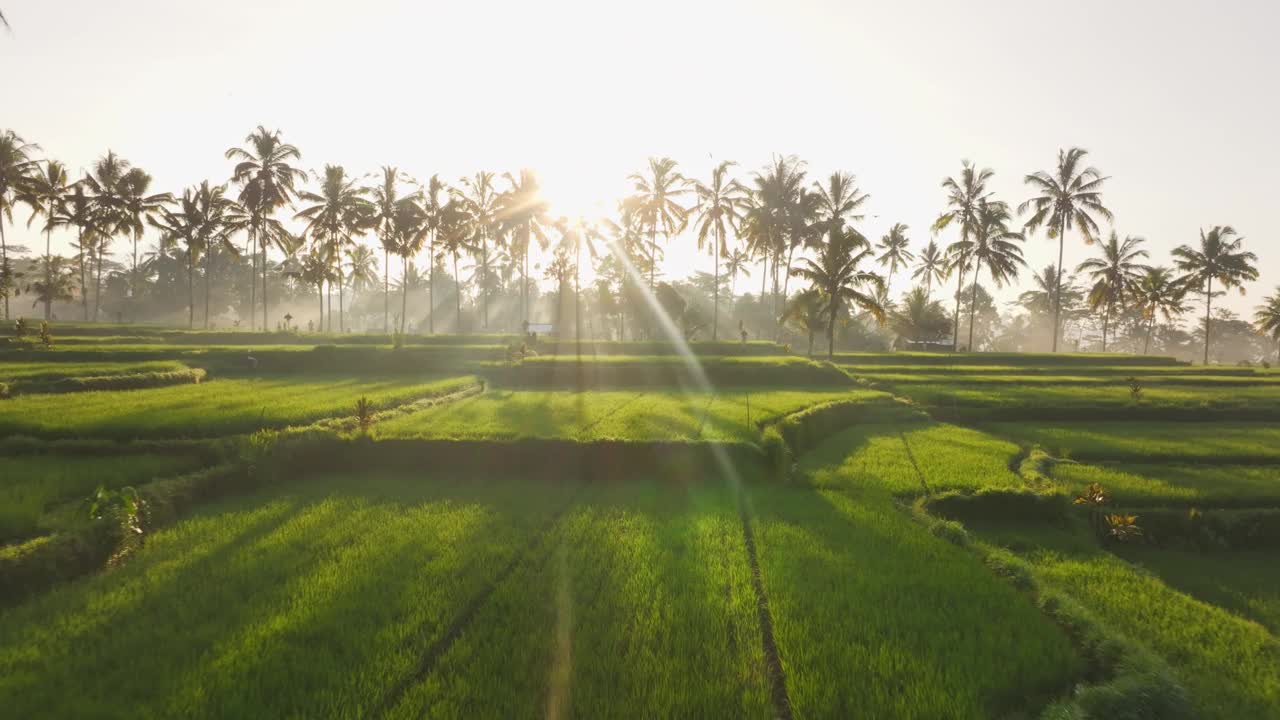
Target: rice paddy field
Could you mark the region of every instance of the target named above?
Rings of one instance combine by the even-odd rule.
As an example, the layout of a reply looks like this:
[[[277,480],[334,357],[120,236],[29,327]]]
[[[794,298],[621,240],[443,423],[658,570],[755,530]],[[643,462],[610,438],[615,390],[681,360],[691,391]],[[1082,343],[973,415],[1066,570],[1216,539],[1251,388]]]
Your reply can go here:
[[[748,718],[1280,718],[1280,375],[1270,369],[1183,365],[1168,359],[1120,355],[845,354],[826,366],[767,343],[702,343],[691,351],[659,343],[543,344],[529,360],[492,360],[514,340],[506,335],[417,338],[396,351],[376,336],[285,336],[83,325],[52,350],[0,348],[0,382],[42,382],[200,369],[209,373],[199,384],[0,397],[0,655],[0,715],[16,717],[368,718],[701,717]],[[558,457],[565,444],[605,452],[590,464]],[[496,456],[494,472],[457,461],[470,452]],[[103,511],[89,515],[89,496],[101,486]],[[258,366],[238,362],[251,351],[272,359]],[[677,449],[680,462],[651,462]]]

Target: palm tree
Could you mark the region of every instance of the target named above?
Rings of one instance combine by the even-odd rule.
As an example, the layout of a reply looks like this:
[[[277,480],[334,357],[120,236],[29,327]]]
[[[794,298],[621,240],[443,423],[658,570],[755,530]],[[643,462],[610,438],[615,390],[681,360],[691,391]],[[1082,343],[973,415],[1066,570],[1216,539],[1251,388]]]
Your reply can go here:
[[[720,258],[729,254],[726,238],[728,230],[735,229],[747,190],[739,181],[727,177],[730,168],[737,163],[730,161],[723,161],[713,170],[710,183],[705,185],[699,181],[694,181],[694,190],[697,197],[697,241],[699,251],[709,242],[714,263],[712,342],[718,340],[718,322]]]
[[[407,312],[407,295],[411,285],[410,281],[411,259],[422,251],[427,235],[426,223],[427,217],[420,203],[421,197],[417,192],[399,200],[396,204],[391,226],[396,252],[402,259],[402,276],[401,280],[402,304],[399,333],[404,335]]]
[[[55,301],[69,301],[73,299],[74,281],[74,270],[69,266],[67,258],[53,257],[48,263],[50,271],[45,278],[31,283],[24,287],[24,291],[34,294],[36,298],[33,307],[43,304],[50,305]]]
[[[86,194],[84,181],[79,181],[71,185],[71,191],[51,222],[62,227],[75,226],[77,234],[74,244],[77,250],[77,261],[84,322],[89,321],[89,310],[87,284],[87,270],[101,235],[98,213],[91,197]]]
[[[131,167],[121,179],[119,216],[121,230],[130,236],[132,243],[132,255],[130,291],[135,310],[143,286],[138,277],[138,247],[145,228],[165,204],[173,202],[173,196],[169,193],[148,194],[152,180],[151,175],[137,167]]]
[[[114,237],[122,232],[129,232],[129,224],[125,216],[125,179],[131,168],[130,163],[117,155],[109,149],[107,154],[96,161],[92,170],[82,181],[92,194],[92,200],[100,226],[100,233],[95,244],[95,300],[93,317],[96,321],[100,316],[103,260]]]
[[[794,156],[775,156],[764,170],[755,174],[752,203],[747,208],[749,222],[756,227],[763,257],[767,258],[772,255],[772,270],[766,272],[772,277],[774,301],[773,314],[775,318],[780,316],[778,304],[779,295],[778,264],[785,253],[787,259],[784,281],[789,278],[794,249],[804,240],[809,239],[810,226],[820,211],[821,193],[808,192],[805,188],[806,171],[803,162]]]
[[[478,272],[477,280],[482,299],[482,327],[487,330],[488,326],[492,268],[490,256],[490,243],[499,241],[501,237],[498,215],[500,209],[499,196],[494,186],[494,173],[481,171],[470,178],[463,178],[462,182],[465,189],[461,195],[473,220],[479,245]]]
[[[429,288],[428,333],[434,335],[434,313],[436,296],[434,283],[436,254],[435,247],[445,220],[441,194],[450,194],[449,188],[439,179],[438,175],[433,175],[423,190],[423,208],[426,213],[426,228],[429,233]]]
[[[894,311],[891,320],[896,333],[910,342],[918,342],[945,338],[951,323],[940,301],[934,301],[926,288],[917,285],[904,295],[899,307]]]
[[[548,243],[545,229],[553,223],[548,213],[548,204],[542,197],[537,175],[531,169],[521,169],[517,178],[508,173],[503,176],[511,187],[497,199],[498,208],[496,216],[504,233],[510,233],[510,254],[513,259],[520,259],[522,284],[521,297],[521,319],[527,324],[529,317],[528,287],[529,275],[529,252],[531,243],[535,238],[544,250]]]
[[[1143,355],[1147,354],[1157,316],[1162,315],[1166,322],[1172,322],[1174,318],[1186,312],[1186,308],[1183,302],[1186,290],[1185,286],[1174,277],[1170,269],[1163,267],[1147,267],[1144,274],[1140,277],[1132,291],[1134,300],[1146,323]]]
[[[886,312],[878,298],[883,294],[884,281],[878,274],[858,269],[860,264],[871,257],[873,252],[865,238],[852,229],[833,229],[828,232],[828,240],[820,247],[817,259],[804,258],[792,272],[797,276],[807,279],[823,296],[827,305],[828,359],[833,358],[835,325],[842,303],[846,302],[874,316],[880,322],[884,322]]]
[[[346,263],[345,274],[352,290],[352,306],[355,306],[355,298],[376,286],[378,263],[374,249],[362,244],[354,244],[348,246],[345,251],[345,257]]]
[[[462,295],[462,279],[458,272],[458,260],[461,253],[472,249],[475,232],[474,219],[469,212],[467,203],[455,195],[439,209],[439,220],[433,232],[439,236],[441,247],[441,256],[447,255],[451,256],[455,287],[456,332],[462,333],[461,301]],[[433,293],[432,298],[433,307],[435,298]]]
[[[749,265],[751,261],[751,254],[740,248],[736,248],[728,254],[725,260],[725,271],[730,277],[730,300],[733,301],[736,296],[736,277],[740,274],[746,277],[750,277],[750,272]]]
[[[1040,194],[1024,202],[1018,208],[1019,215],[1031,209],[1032,214],[1025,224],[1027,231],[1034,232],[1041,226],[1047,226],[1049,238],[1059,240],[1059,253],[1057,267],[1063,267],[1064,239],[1068,231],[1076,227],[1089,245],[1096,240],[1099,229],[1095,215],[1111,221],[1114,215],[1102,204],[1101,189],[1107,179],[1095,167],[1080,168],[1087,150],[1076,147],[1069,150],[1060,150],[1055,173],[1041,171],[1025,176],[1024,182]],[[1052,351],[1056,353],[1060,326],[1062,290],[1060,286],[1055,292]]]
[[[30,156],[40,147],[24,140],[11,130],[0,130],[0,296],[4,296],[4,320],[10,319],[9,298],[14,278],[8,255],[8,247],[4,232],[4,221],[13,222],[13,209],[18,201],[17,197],[25,188],[31,177],[38,169],[37,161]]]
[[[842,172],[834,172],[829,177],[825,185],[815,182],[814,187],[817,191],[819,210],[819,222],[823,223],[824,228],[842,228],[845,222],[860,222],[864,216],[857,213],[870,197],[859,189],[854,175]]]
[[[357,180],[349,177],[342,166],[326,165],[319,193],[304,191],[299,196],[302,201],[316,203],[296,213],[295,218],[308,221],[306,229],[312,238],[326,245],[326,255],[335,264],[339,293],[339,332],[345,332],[344,315],[344,282],[341,263],[343,252],[354,243],[354,236],[369,227],[375,211],[373,204],[365,197],[368,189],[358,185]]]
[[[151,220],[152,225],[161,231],[161,249],[166,252],[179,244],[184,246],[186,258],[189,296],[189,328],[194,327],[194,268],[202,255],[205,260],[205,290],[204,327],[208,329],[211,285],[213,281],[212,260],[214,255],[222,252],[239,253],[231,239],[233,234],[245,228],[250,220],[235,201],[225,196],[225,186],[211,186],[206,179],[200,186],[187,189],[177,204],[177,211],[162,208],[159,219]]]
[[[267,288],[267,251],[271,244],[281,247],[289,241],[290,236],[279,225],[272,225],[267,222],[277,210],[285,206],[291,206],[295,195],[294,183],[306,179],[306,173],[289,163],[301,159],[301,153],[294,145],[283,142],[280,130],[269,131],[260,124],[244,141],[247,148],[231,147],[225,153],[226,159],[238,161],[233,169],[232,180],[241,186],[239,201],[250,214],[251,220],[249,232],[251,249],[255,262],[253,273],[256,275],[256,248],[261,247],[263,306],[263,332],[269,330]],[[255,291],[251,289],[250,316],[252,329],[254,321]]]
[[[960,231],[960,243],[966,243],[976,227],[981,206],[990,196],[987,186],[995,172],[988,168],[979,170],[967,160],[963,160],[960,178],[947,177],[942,181],[941,186],[947,193],[947,202],[944,210],[933,224],[932,230],[935,234],[953,224],[958,224]],[[949,268],[957,271],[957,283],[952,351],[958,350],[958,341],[961,293],[964,282],[964,276],[969,264],[967,256],[949,257]]]
[[[1139,280],[1148,267],[1140,263],[1139,259],[1148,257],[1147,251],[1139,247],[1146,242],[1143,238],[1126,236],[1122,242],[1113,229],[1108,240],[1100,244],[1101,252],[1099,257],[1088,259],[1077,266],[1076,273],[1087,272],[1094,283],[1087,297],[1090,309],[1095,311],[1103,309],[1102,352],[1106,352],[1110,318],[1116,305],[1122,303],[1131,296]]]
[[[44,265],[45,287],[53,287],[51,237],[53,228],[58,224],[57,219],[71,191],[68,175],[65,165],[55,160],[49,160],[44,163],[43,171],[37,165],[30,174],[25,187],[18,195],[18,200],[25,203],[33,210],[27,224],[29,228],[37,216],[43,216],[46,220],[44,227],[46,238],[46,252],[44,256]],[[44,320],[51,320],[52,293],[45,293]]]
[[[380,184],[371,189],[372,214],[369,220],[384,252],[384,315],[383,332],[389,332],[389,299],[390,285],[389,281],[390,255],[396,251],[393,223],[397,204],[400,199],[400,183],[409,180],[394,166],[383,166]]]
[[[940,283],[945,281],[950,271],[946,257],[937,244],[935,240],[931,239],[928,244],[918,257],[919,261],[912,275],[913,280],[925,280],[925,295],[931,298],[932,285],[935,280]]]
[[[669,157],[658,158],[650,157],[648,174],[634,173],[627,178],[633,183],[634,199],[638,202],[640,223],[649,226],[650,250],[649,255],[650,291],[655,290],[656,268],[658,256],[657,236],[661,231],[665,239],[682,231],[687,225],[689,209],[678,203],[678,198],[688,192],[689,181],[676,170],[677,162]]]
[[[882,252],[880,256],[876,258],[879,264],[888,267],[888,273],[885,284],[887,294],[894,274],[898,268],[907,266],[916,257],[908,250],[909,240],[906,234],[908,226],[901,223],[897,223],[892,226],[887,234],[882,237],[876,248]]]
[[[1186,274],[1181,280],[1189,287],[1202,288],[1206,306],[1204,363],[1208,364],[1210,341],[1210,318],[1213,283],[1216,279],[1225,290],[1239,287],[1242,296],[1245,292],[1242,282],[1257,280],[1258,272],[1253,264],[1257,259],[1255,254],[1242,249],[1243,238],[1230,226],[1215,226],[1207,234],[1201,228],[1199,249],[1184,244],[1173,251],[1175,266]]]
[[[324,308],[325,295],[324,290],[325,284],[333,281],[334,277],[332,260],[326,255],[326,248],[321,244],[316,243],[312,245],[302,257],[295,273],[300,281],[308,285],[316,287],[319,306],[319,312],[316,330],[322,332],[325,315]]]
[[[952,255],[967,258],[973,265],[973,279],[970,303],[970,323],[967,347],[972,352],[979,277],[984,264],[997,287],[1001,287],[1007,281],[1017,277],[1018,267],[1025,264],[1019,244],[1025,240],[1023,234],[1008,229],[1012,218],[1007,204],[999,201],[984,201],[979,208],[975,226],[971,232],[968,240],[962,240],[952,246]]]
[[[205,180],[196,192],[197,205],[201,208],[200,213],[206,224],[202,244],[205,249],[205,289],[203,327],[208,330],[210,322],[210,300],[213,284],[215,259],[224,254],[236,258],[240,257],[240,251],[234,241],[235,235],[248,229],[252,221],[250,213],[234,199],[226,195],[227,185],[210,186]],[[302,242],[300,238],[290,238],[290,246],[300,247]]]
[[[1257,308],[1254,318],[1259,332],[1270,337],[1277,345],[1278,356],[1276,361],[1280,364],[1280,286],[1275,294],[1263,299],[1263,304]]]
[[[161,207],[158,217],[149,218],[149,222],[161,232],[160,247],[162,252],[167,252],[180,245],[184,246],[188,291],[189,329],[194,329],[194,269],[199,258],[205,251],[203,245],[206,223],[201,214],[203,209],[198,205],[195,189],[188,188],[177,202],[178,207],[176,211]]]
[[[825,328],[826,303],[822,294],[816,287],[811,287],[800,292],[789,301],[785,307],[782,317],[782,322],[806,333],[808,338],[807,355],[812,359],[813,353],[814,336],[817,331]]]

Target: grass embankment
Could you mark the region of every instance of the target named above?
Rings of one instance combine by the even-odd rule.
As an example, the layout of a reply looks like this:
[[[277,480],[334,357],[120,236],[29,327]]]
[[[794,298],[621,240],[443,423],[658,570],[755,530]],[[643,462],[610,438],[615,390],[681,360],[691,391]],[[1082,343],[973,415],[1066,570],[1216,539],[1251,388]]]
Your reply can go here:
[[[57,504],[85,498],[100,485],[110,489],[146,482],[154,478],[174,475],[194,469],[201,464],[198,458],[141,454],[112,457],[66,457],[50,455],[30,455],[15,457],[0,457],[0,542],[28,537],[47,527],[51,519],[47,515]]]
[[[1052,479],[1069,493],[1078,495],[1089,483],[1099,483],[1108,490],[1115,504],[1132,507],[1164,506],[1227,507],[1280,507],[1280,465],[1169,464],[1126,463],[1111,465],[1098,465],[1059,462],[1053,466]]]
[[[635,441],[686,440],[754,442],[759,438],[759,425],[810,405],[837,400],[889,401],[886,394],[873,391],[807,391],[726,388],[716,392],[574,391],[528,391],[494,390],[449,405],[407,415],[377,425],[375,436],[385,438],[477,439],[558,438],[585,441],[603,439]]]
[[[1097,461],[1166,462],[1207,462],[1216,464],[1247,463],[1280,463],[1280,428],[1272,424],[1216,422],[1209,424],[1178,422],[1111,422],[1102,420],[1091,422],[1041,423],[986,423],[983,429],[1027,447],[1038,445],[1054,456],[1089,462]]]
[[[459,389],[475,382],[473,377],[455,377],[430,381],[414,379],[363,380],[337,376],[309,376],[299,377],[262,377],[250,379],[220,379],[200,384],[124,392],[100,391],[48,396],[22,396],[0,402],[0,433],[22,434],[45,437],[108,437],[120,439],[147,437],[207,437],[255,431],[260,428],[311,423],[324,417],[353,414],[357,398],[366,397],[379,408]]]

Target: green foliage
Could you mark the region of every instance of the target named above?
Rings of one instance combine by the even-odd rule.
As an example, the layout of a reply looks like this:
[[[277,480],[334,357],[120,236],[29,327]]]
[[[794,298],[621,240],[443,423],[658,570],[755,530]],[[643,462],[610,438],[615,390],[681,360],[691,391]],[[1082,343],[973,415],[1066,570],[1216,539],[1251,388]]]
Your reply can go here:
[[[50,324],[46,321],[42,321],[40,326],[39,339],[42,346],[46,349],[52,348],[54,344],[54,340]]]
[[[355,416],[359,429],[363,432],[367,432],[373,425],[376,421],[374,404],[369,401],[367,397],[362,396],[356,401],[355,408]]]
[[[1139,404],[1142,399],[1144,388],[1142,381],[1138,378],[1134,376],[1130,376],[1125,380],[1128,386],[1130,397],[1130,402],[1135,405]]]

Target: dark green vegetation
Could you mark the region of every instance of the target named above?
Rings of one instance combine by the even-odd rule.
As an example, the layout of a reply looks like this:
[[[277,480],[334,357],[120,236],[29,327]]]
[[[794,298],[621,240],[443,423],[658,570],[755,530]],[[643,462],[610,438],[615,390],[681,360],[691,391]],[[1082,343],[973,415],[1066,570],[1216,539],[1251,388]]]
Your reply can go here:
[[[131,364],[108,334],[72,350],[0,352],[0,377],[57,379],[202,369],[210,378],[194,386],[23,395],[0,400],[0,429],[29,436],[0,442],[0,605],[0,705],[16,716],[617,717],[642,709],[660,717],[1279,718],[1280,438],[1271,422],[1232,418],[1232,412],[1275,413],[1274,372],[1192,367],[1125,356],[862,355],[826,365],[753,347],[738,355],[677,356],[672,346],[608,347],[513,360],[482,357],[504,349],[470,338],[389,348],[352,342],[317,349],[288,343],[263,351],[255,369],[233,333],[165,336],[120,331],[119,338],[146,338],[151,358]],[[113,495],[101,520],[89,520],[85,499],[97,487],[136,488],[141,514]],[[1142,535],[1110,540],[1106,514],[1133,515]],[[1100,510],[1070,502],[1095,483],[1105,490]],[[1078,421],[1055,419],[1063,409],[1091,415]],[[1131,395],[1129,376],[1142,377],[1140,398]],[[144,532],[106,532],[124,521]]]

